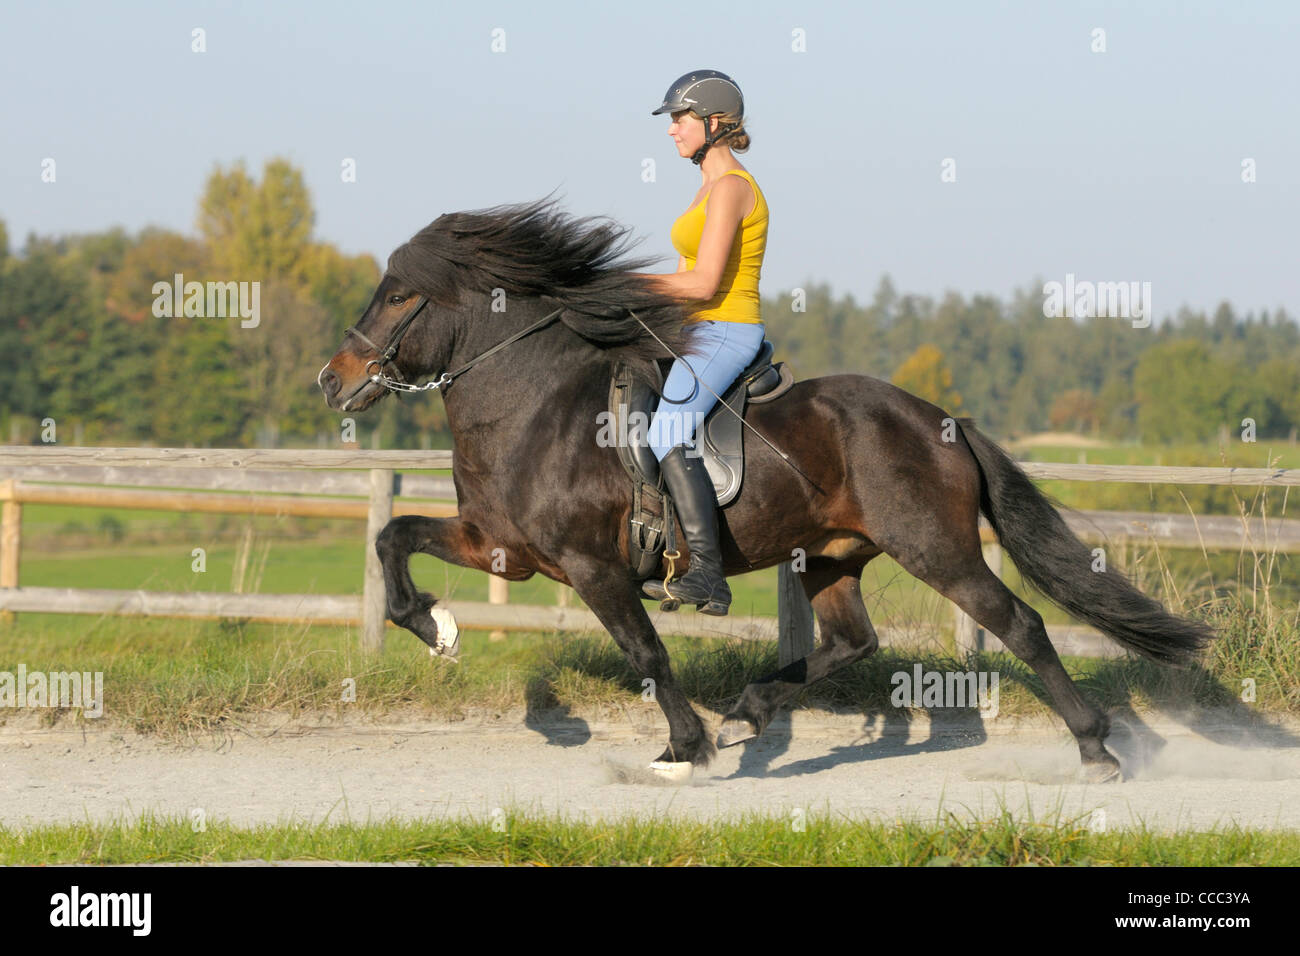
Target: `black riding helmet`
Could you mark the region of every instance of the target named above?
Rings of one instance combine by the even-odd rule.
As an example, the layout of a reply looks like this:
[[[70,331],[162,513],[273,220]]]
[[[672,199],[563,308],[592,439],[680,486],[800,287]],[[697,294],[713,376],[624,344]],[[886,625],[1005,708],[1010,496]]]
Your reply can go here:
[[[699,166],[710,147],[727,133],[739,127],[741,123],[720,124],[715,136],[710,129],[709,117],[716,114],[734,114],[743,117],[743,96],[737,84],[725,74],[712,70],[697,70],[679,77],[670,87],[662,104],[650,115],[689,111],[705,122],[705,143],[692,157],[692,162]]]

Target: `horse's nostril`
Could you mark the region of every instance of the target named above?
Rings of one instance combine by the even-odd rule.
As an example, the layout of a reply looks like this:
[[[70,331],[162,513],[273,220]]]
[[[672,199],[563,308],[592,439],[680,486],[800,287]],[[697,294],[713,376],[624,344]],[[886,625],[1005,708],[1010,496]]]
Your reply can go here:
[[[329,369],[324,369],[319,378],[319,383],[327,397],[333,397],[339,390],[340,386],[339,379],[336,373]]]

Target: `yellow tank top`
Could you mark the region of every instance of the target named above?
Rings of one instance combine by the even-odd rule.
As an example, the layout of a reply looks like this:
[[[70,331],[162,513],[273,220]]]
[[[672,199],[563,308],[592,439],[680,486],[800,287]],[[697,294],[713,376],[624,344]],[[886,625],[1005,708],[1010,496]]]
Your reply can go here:
[[[768,227],[768,207],[761,191],[751,174],[744,170],[729,170],[725,175],[736,174],[747,180],[753,189],[756,200],[753,210],[740,222],[717,293],[694,313],[689,321],[715,320],[752,324],[761,322],[758,289]],[[670,236],[673,245],[685,259],[687,269],[694,267],[705,222],[708,199],[707,193],[704,199],[674,222]]]

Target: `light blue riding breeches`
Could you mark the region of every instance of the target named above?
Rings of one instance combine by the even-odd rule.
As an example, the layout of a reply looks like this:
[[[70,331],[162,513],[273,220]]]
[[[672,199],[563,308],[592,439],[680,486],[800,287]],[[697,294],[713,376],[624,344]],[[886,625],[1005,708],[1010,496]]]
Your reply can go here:
[[[708,388],[701,386],[681,359],[675,359],[665,380],[662,399],[648,426],[647,437],[656,459],[661,461],[676,444],[694,448],[694,439],[699,426],[718,402],[713,392],[720,396],[755,358],[764,339],[765,327],[761,322],[752,324],[708,320],[697,323],[701,327],[694,332],[697,341],[703,345],[700,354],[684,356],[695,373]]]

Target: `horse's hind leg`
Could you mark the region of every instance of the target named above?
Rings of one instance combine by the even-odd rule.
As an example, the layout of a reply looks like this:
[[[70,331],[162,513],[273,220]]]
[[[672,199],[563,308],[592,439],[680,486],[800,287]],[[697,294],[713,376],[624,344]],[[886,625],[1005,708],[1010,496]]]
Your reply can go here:
[[[901,565],[961,607],[965,612],[998,637],[1008,649],[1031,668],[1042,682],[1055,708],[1062,716],[1079,746],[1085,779],[1092,783],[1120,779],[1120,767],[1116,758],[1106,750],[1103,741],[1109,733],[1109,720],[1100,710],[1085,699],[1065,669],[1048,636],[1040,615],[1011,591],[986,565],[977,545],[946,562],[931,550],[922,561],[911,561],[907,555],[897,556]]]
[[[878,646],[878,637],[869,619],[860,590],[860,576],[868,558],[839,561],[813,557],[800,577],[821,627],[821,643],[811,654],[747,686],[736,704],[726,716],[718,736],[718,746],[727,747],[760,735],[781,706],[807,687],[824,677],[871,654]]]

